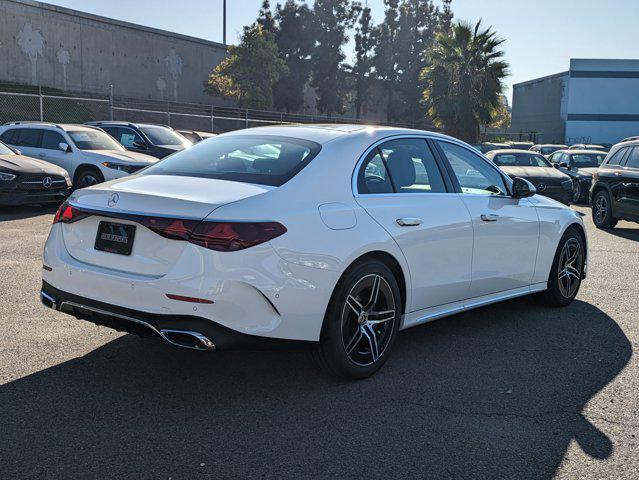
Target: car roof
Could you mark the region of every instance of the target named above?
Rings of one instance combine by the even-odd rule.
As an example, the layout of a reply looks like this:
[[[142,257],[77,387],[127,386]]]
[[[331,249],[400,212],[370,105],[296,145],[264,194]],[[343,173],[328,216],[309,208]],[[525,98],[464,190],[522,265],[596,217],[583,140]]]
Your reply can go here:
[[[486,155],[490,154],[494,156],[496,155],[520,153],[532,155],[539,156],[539,153],[533,151],[522,149],[501,149],[499,150],[493,150],[487,153]]]
[[[324,144],[337,139],[355,138],[359,137],[374,141],[396,135],[424,135],[451,140],[461,144],[459,140],[434,132],[406,128],[368,125],[336,124],[299,124],[297,125],[284,125],[257,127],[232,131],[219,135],[223,136],[250,135],[260,135],[287,136],[315,142],[320,144]]]
[[[158,127],[173,128],[165,124],[144,123],[140,123],[124,121],[93,121],[91,122],[86,122],[85,126],[86,125],[99,126],[122,126],[145,127]]]
[[[567,145],[563,144],[536,144],[535,147],[560,147],[567,148]]]
[[[20,128],[47,128],[60,129],[64,131],[75,130],[73,131],[82,130],[92,131],[97,129],[93,126],[80,124],[58,124],[47,122],[27,121],[29,122],[14,122],[8,123],[3,126],[6,126]]]
[[[567,153],[572,155],[573,154],[602,154],[606,155],[604,154],[608,153],[600,150],[584,149],[574,149],[572,150],[563,150]]]

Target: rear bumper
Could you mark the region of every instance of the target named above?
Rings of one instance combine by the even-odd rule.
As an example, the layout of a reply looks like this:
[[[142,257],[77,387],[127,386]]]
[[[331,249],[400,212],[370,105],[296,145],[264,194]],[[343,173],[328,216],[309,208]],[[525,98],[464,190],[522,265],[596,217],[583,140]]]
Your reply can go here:
[[[32,204],[61,203],[67,198],[70,193],[71,189],[68,189],[51,191],[45,190],[21,191],[17,190],[9,191],[0,191],[0,205],[8,206],[12,206]]]
[[[301,348],[311,346],[314,342],[275,339],[244,334],[223,326],[206,318],[189,315],[164,315],[145,312],[116,306],[62,291],[43,281],[40,294],[41,302],[47,307],[73,316],[80,320],[84,320],[119,331],[135,334],[144,337],[156,336],[176,346],[186,347],[173,340],[172,333],[178,333],[194,335],[198,334],[211,343],[201,342],[201,348],[185,347],[197,350],[267,349],[278,348]]]

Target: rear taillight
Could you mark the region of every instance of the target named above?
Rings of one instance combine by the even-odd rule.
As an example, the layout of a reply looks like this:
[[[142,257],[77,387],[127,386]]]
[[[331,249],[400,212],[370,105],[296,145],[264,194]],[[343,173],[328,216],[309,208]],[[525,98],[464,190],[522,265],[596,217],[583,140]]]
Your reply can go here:
[[[92,215],[90,213],[82,211],[70,205],[69,203],[65,202],[60,206],[55,215],[53,222],[53,224],[60,223],[72,223]]]
[[[203,247],[209,249],[219,251],[236,251],[251,247],[271,240],[283,234],[287,231],[284,226],[276,222],[208,222],[204,221],[199,223],[190,235],[189,242]]]
[[[271,240],[283,234],[287,231],[284,226],[276,222],[212,222],[193,220],[187,220],[157,217],[145,217],[137,221],[160,236],[175,240],[185,240],[193,244],[209,249],[219,251],[236,251],[251,247]]]

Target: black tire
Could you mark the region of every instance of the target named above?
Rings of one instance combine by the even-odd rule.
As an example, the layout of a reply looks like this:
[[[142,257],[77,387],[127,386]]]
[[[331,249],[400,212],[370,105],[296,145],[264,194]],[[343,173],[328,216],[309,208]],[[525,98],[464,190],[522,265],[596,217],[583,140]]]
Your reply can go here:
[[[74,189],[78,189],[87,187],[101,183],[105,182],[103,175],[98,169],[94,168],[84,168],[77,173],[74,183]]]
[[[592,203],[592,216],[593,222],[597,228],[604,229],[614,228],[619,220],[613,217],[611,200],[610,196],[606,190],[600,190],[594,195]]]
[[[402,310],[402,303],[398,283],[390,269],[380,261],[370,259],[362,262],[352,267],[342,276],[333,293],[326,312],[319,345],[314,351],[314,358],[323,369],[332,375],[349,379],[361,379],[369,377],[382,367],[390,355],[399,327]],[[377,284],[377,294],[374,300],[371,298]]]
[[[570,305],[578,293],[583,275],[586,257],[584,240],[576,228],[571,227],[564,234],[558,246],[554,259],[547,283],[548,287],[546,291],[540,293],[535,297],[546,305],[557,307],[564,307]],[[574,248],[577,251],[572,262],[570,260]]]
[[[583,197],[582,187],[581,184],[578,179],[574,179],[576,180],[573,180],[573,187],[572,202],[573,204],[577,204],[582,203]]]

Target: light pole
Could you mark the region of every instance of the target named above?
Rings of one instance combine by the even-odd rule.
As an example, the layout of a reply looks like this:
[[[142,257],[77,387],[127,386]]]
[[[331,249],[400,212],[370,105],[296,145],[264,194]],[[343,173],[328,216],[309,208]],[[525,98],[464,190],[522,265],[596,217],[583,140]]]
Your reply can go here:
[[[227,4],[226,0],[223,0],[223,44],[227,45],[226,44],[226,26],[227,8]]]

